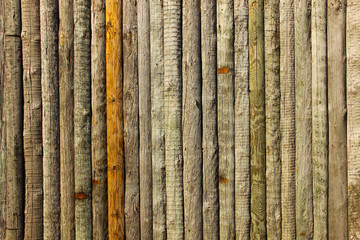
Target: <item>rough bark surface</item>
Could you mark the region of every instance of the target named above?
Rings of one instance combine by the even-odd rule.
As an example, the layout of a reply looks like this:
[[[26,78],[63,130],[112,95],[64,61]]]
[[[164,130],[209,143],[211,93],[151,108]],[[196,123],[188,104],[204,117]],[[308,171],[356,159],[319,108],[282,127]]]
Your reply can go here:
[[[217,79],[218,115],[218,129],[219,151],[219,193],[220,239],[233,239],[235,236],[235,195],[234,178],[235,154],[234,150],[235,146],[234,117],[234,47],[233,43],[234,41],[233,23],[234,25],[233,10],[233,0],[219,0],[217,3],[217,66],[218,72]]]
[[[330,240],[341,239],[348,239],[348,235],[347,194],[347,156],[346,100],[346,49],[345,45],[346,41],[346,0],[329,0],[327,5],[328,9],[327,16],[327,42],[328,46],[327,50],[328,58],[328,103],[329,135],[329,174],[328,219],[328,235]]]
[[[219,198],[218,187],[219,183],[218,172],[218,159],[219,161],[218,150],[217,123],[217,47],[216,6],[216,2],[211,0],[203,0],[200,2],[201,10],[201,41],[202,85],[202,128],[203,174],[203,239],[219,239]]]
[[[265,100],[264,51],[264,4],[263,0],[258,1],[254,0],[249,1],[249,61],[250,65],[249,69],[250,111],[250,144],[251,190],[251,224],[250,239],[266,239],[266,171],[265,152],[266,148],[265,137],[266,133],[265,128]]]
[[[151,128],[152,164],[152,184],[153,230],[153,238],[166,240],[166,195],[165,162],[165,143],[164,120],[164,51],[163,53],[164,45],[163,4],[163,0],[150,0],[150,52],[151,74]]]
[[[296,222],[295,179],[295,102],[295,46],[294,23],[294,0],[280,0],[280,70],[280,89],[281,93],[280,108],[280,120],[281,142],[281,209],[282,239],[295,239],[296,235]]]
[[[295,98],[296,106],[296,229],[297,239],[313,239],[313,211],[312,170],[312,88],[312,72],[311,33],[311,0],[294,0],[295,18],[295,84],[296,94]]]
[[[44,201],[43,205],[44,217],[44,240],[51,239],[53,240],[60,239],[60,150],[59,95],[59,89],[58,34],[58,1],[54,0],[44,0],[40,2],[40,19],[41,41],[41,73],[42,107],[42,126],[43,148],[43,181]]]
[[[105,0],[91,0],[91,30],[92,34],[91,45],[91,105],[92,109],[91,132],[91,146],[92,168],[92,214],[93,240],[104,240],[108,239],[108,229],[107,178],[107,174],[106,127],[106,53],[105,4]]]
[[[106,108],[107,130],[107,162],[108,184],[108,228],[109,240],[116,239],[124,239],[125,224],[124,215],[124,186],[125,182],[124,169],[124,152],[123,111],[123,91],[122,54],[122,2],[121,0],[106,0]]]
[[[184,237],[183,202],[183,174],[182,131],[181,125],[182,115],[182,102],[181,61],[181,0],[164,0],[164,104],[165,126],[165,154],[166,176],[166,187],[167,209],[166,213],[167,233],[167,239],[181,239]]]
[[[21,32],[21,21],[20,0],[4,0],[4,7],[5,13],[4,17],[5,27],[4,31],[5,57],[4,83],[5,113],[5,122],[7,123],[6,134],[6,208],[6,239],[10,240],[15,239],[22,239],[24,236],[24,167],[23,144],[23,95],[22,72],[22,59],[21,40],[20,36]]]
[[[125,177],[125,225],[126,237],[130,239],[140,239],[140,201],[139,170],[139,93],[138,70],[138,37],[137,14],[137,8],[138,0],[130,0],[128,1],[124,1],[123,10],[123,41],[124,67],[123,71],[124,75],[124,101],[123,105],[124,109],[124,143],[126,176]]]
[[[348,165],[348,223],[349,239],[351,240],[360,239],[360,207],[359,203],[360,193],[360,163],[359,159],[360,143],[360,127],[359,123],[360,119],[360,94],[359,90],[360,86],[360,53],[359,51],[360,31],[359,27],[360,23],[360,2],[356,0],[347,0],[346,30],[347,75],[347,107],[348,111],[347,120],[347,143]]]

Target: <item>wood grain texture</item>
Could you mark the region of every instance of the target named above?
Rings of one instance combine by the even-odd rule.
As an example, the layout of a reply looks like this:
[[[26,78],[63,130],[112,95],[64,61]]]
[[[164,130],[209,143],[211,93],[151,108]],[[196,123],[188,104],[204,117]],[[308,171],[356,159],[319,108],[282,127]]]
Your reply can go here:
[[[312,91],[312,65],[311,61],[312,57],[311,48],[311,0],[294,0],[295,16],[295,85],[296,93],[295,99],[296,105],[296,137],[296,229],[297,239],[313,239],[313,216],[312,165]]]
[[[329,239],[348,239],[347,190],[347,148],[346,107],[346,49],[345,45],[346,41],[346,11],[345,0],[330,0],[327,4],[327,52],[328,56],[327,60],[328,68],[328,100],[329,142],[329,166],[328,218],[328,233]]]
[[[326,29],[327,1],[323,0],[312,0],[311,19],[312,66],[312,144],[313,182],[313,198],[314,230],[314,239],[327,239],[328,237],[328,182],[328,136],[327,91],[327,48]]]
[[[219,152],[219,193],[220,239],[233,239],[235,236],[235,191],[234,180],[235,154],[234,150],[235,146],[235,127],[234,120],[235,116],[234,105],[234,34],[233,24],[234,24],[233,12],[234,0],[219,0],[217,3],[217,70],[218,68],[217,83],[218,113],[218,130]]]
[[[166,197],[167,201],[166,210],[167,239],[182,239],[184,236],[184,220],[183,216],[184,212],[183,199],[183,176],[182,131],[181,121],[182,119],[182,91],[181,54],[181,0],[164,0],[164,105],[165,127],[165,156],[166,178]]]
[[[281,160],[281,146],[280,142],[281,138],[280,127],[280,98],[281,94],[280,89],[280,23],[279,0],[265,0],[264,5],[264,9],[265,55],[265,100],[266,122],[266,212],[267,234],[267,239],[281,239]]]
[[[40,1],[21,0],[22,33],[23,73],[24,121],[24,130],[23,135],[25,170],[25,226],[24,239],[42,239],[43,233],[43,202],[42,149],[41,94],[41,76],[40,23]]]
[[[91,61],[91,47],[90,43],[91,39],[91,0],[76,0],[74,3],[74,88],[74,165],[75,187],[75,239],[91,239],[92,235],[92,213],[91,192],[92,188],[91,173]]]
[[[123,115],[123,91],[122,54],[122,0],[106,0],[106,104],[107,134],[107,162],[108,184],[108,228],[109,240],[116,239],[124,239],[125,230],[124,207],[125,202],[124,197],[125,184],[124,167],[124,148]]]
[[[166,188],[165,165],[165,148],[164,103],[164,43],[163,0],[150,0],[150,53],[151,75],[151,135],[152,157],[152,197],[153,219],[153,238],[166,240]]]
[[[219,181],[218,172],[219,158],[218,154],[217,117],[217,33],[216,2],[211,0],[203,0],[200,2],[201,10],[201,36],[202,92],[202,133],[203,183],[203,239],[219,239],[219,196],[218,189]]]
[[[4,42],[5,48],[4,91],[5,104],[5,122],[7,123],[6,134],[6,213],[6,240],[21,239],[24,237],[24,162],[23,149],[23,95],[22,72],[22,60],[21,41],[20,37],[21,31],[21,21],[20,0],[4,0],[4,9],[6,9],[4,17]]]
[[[348,165],[348,235],[350,240],[360,239],[360,207],[359,203],[360,193],[360,164],[359,160],[360,132],[360,128],[359,124],[360,118],[360,95],[359,91],[360,85],[360,53],[359,49],[360,33],[359,24],[360,26],[360,2],[355,0],[347,0],[346,27],[346,40],[347,68],[347,78],[346,82],[347,86],[347,107],[348,111],[347,120],[347,143]]]
[[[123,52],[124,60],[123,64],[124,82],[124,94],[123,98],[124,118],[124,139],[125,167],[125,224],[126,238],[133,239],[140,239],[140,206],[139,165],[139,93],[138,70],[138,41],[137,8],[138,0],[131,0],[129,1],[124,1],[123,10]]]
[[[296,195],[295,174],[295,155],[296,151],[295,140],[295,43],[294,20],[294,0],[280,0],[280,84],[281,97],[280,104],[280,121],[281,143],[281,195],[282,239],[295,239],[296,235],[296,203],[295,199]]]
[[[201,98],[201,33],[200,29],[201,25],[200,18],[200,0],[184,0],[182,11],[182,47],[183,51],[182,64],[183,92],[182,104],[183,153],[184,167],[183,171],[184,195],[184,217],[185,239],[203,239],[202,222],[202,148],[201,109],[202,109]]]
[[[248,25],[249,17],[248,12],[249,8],[247,0],[234,0],[235,42],[234,40],[235,60],[235,219],[236,239],[243,240],[249,239],[250,235],[250,120],[249,97],[249,62]]]
[[[250,110],[250,153],[251,159],[250,163],[251,171],[251,224],[250,239],[262,239],[266,238],[266,171],[265,152],[266,148],[265,137],[265,99],[264,52],[264,2],[261,0],[260,1],[252,0],[249,3],[249,61],[250,65],[249,70]]]
[[[59,72],[58,49],[58,21],[59,17],[58,6],[58,1],[54,0],[45,0],[40,2],[40,20],[41,42],[41,63],[42,109],[43,162],[43,168],[44,214],[44,239],[51,239],[53,240],[60,239],[60,149],[60,134],[59,111]]]
[[[73,12],[73,0],[60,0],[59,3],[59,98],[60,132],[60,186],[61,220],[61,224],[60,228],[61,232],[61,238],[64,239],[75,240],[75,195],[74,191],[75,186],[74,177],[74,96],[73,90],[74,84],[73,80],[74,74],[74,47],[73,43],[74,37],[73,33],[74,29]]]
[[[107,145],[106,141],[107,137],[106,130],[106,32],[105,23],[106,19],[105,8],[105,0],[92,0],[91,3],[91,64],[91,106],[92,110],[91,129],[91,139],[92,183],[92,216],[93,240],[108,240],[108,224],[107,183]]]

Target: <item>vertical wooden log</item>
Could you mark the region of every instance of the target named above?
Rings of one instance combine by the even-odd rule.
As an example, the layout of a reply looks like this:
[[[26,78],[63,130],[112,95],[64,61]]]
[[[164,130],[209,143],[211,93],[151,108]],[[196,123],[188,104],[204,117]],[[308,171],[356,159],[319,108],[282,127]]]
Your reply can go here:
[[[137,8],[138,0],[131,0],[129,1],[124,1],[123,10],[123,43],[124,65],[123,74],[124,72],[124,97],[123,101],[124,113],[124,140],[125,162],[125,213],[126,237],[133,239],[140,239],[140,208],[139,204],[140,199],[139,174],[139,100],[138,69],[138,45]]]
[[[279,0],[265,0],[264,7],[264,22],[265,44],[265,93],[266,127],[266,212],[267,234],[267,239],[281,239],[281,169],[280,146],[280,61],[280,29]]]
[[[233,25],[234,21],[233,14],[233,0],[219,0],[217,3],[217,66],[218,72],[217,79],[218,115],[218,129],[219,151],[219,201],[220,207],[219,211],[220,221],[220,239],[232,239],[235,235],[235,213],[234,178],[235,154],[234,150],[235,146],[234,119],[234,48],[233,44],[234,40],[234,33]]]
[[[166,240],[166,201],[165,156],[165,144],[164,121],[164,41],[163,0],[150,0],[150,53],[151,75],[151,138],[152,154],[152,180],[153,224],[153,238]]]
[[[201,66],[200,11],[200,0],[183,0],[182,37],[182,45],[183,51],[182,66],[183,88],[183,96],[182,100],[183,104],[182,124],[183,130],[183,149],[184,171],[183,175],[184,191],[184,217],[185,239],[203,239],[202,222],[202,142],[201,119]]]
[[[296,239],[296,210],[295,191],[296,187],[295,182],[295,152],[296,148],[295,143],[295,46],[294,23],[294,0],[280,0],[280,89],[281,93],[280,112],[281,149],[281,207],[282,229],[282,239]]]
[[[181,118],[182,120],[182,96],[181,91],[182,87],[181,80],[181,0],[164,0],[164,105],[165,127],[165,154],[166,176],[166,189],[167,207],[166,211],[167,235],[167,239],[182,239],[184,236],[183,221],[183,170],[182,137]]]
[[[92,106],[91,143],[92,171],[92,215],[93,237],[94,240],[104,240],[108,239],[108,235],[107,184],[107,162],[106,139],[106,69],[106,53],[105,4],[105,0],[91,0],[91,28],[92,32],[91,47],[91,108]]]
[[[42,161],[42,139],[41,106],[41,76],[40,23],[40,1],[21,0],[22,38],[23,62],[24,118],[24,130],[23,135],[25,170],[25,226],[24,239],[42,239],[43,233],[43,206]]]
[[[349,239],[360,239],[360,207],[359,203],[360,193],[360,164],[359,160],[360,132],[360,127],[359,123],[360,119],[360,103],[359,105],[360,97],[359,89],[360,87],[360,54],[359,50],[360,33],[359,29],[360,23],[360,2],[355,0],[348,0],[347,3],[346,26],[346,33],[347,73],[347,106],[348,112],[347,121],[347,143],[348,165],[348,223]]]
[[[266,238],[266,173],[265,150],[266,146],[265,139],[265,98],[264,53],[264,2],[262,1],[251,0],[249,3],[249,61],[250,65],[249,69],[250,111],[250,148],[251,160],[250,164],[251,168],[251,226],[250,239],[262,239]]]
[[[296,229],[297,239],[313,239],[313,221],[312,166],[312,118],[312,88],[311,90],[312,82],[311,80],[312,72],[311,36],[311,0],[295,0],[294,4],[295,14],[295,81],[296,97],[295,95],[296,107]]]
[[[329,135],[329,176],[328,223],[329,239],[333,240],[338,239],[348,239],[347,190],[347,155],[346,112],[346,49],[345,45],[346,39],[346,11],[345,0],[330,0],[327,5],[328,9],[327,16],[327,42],[328,46],[327,50],[328,58],[328,103]]]
[[[328,128],[327,105],[327,55],[326,32],[327,0],[312,0],[311,16],[312,62],[312,144],[313,182],[314,239],[328,239],[328,201]]]
[[[249,58],[248,31],[249,9],[247,0],[234,0],[234,7],[235,33],[235,110],[235,217],[236,239],[243,240],[249,239],[250,235],[250,132],[249,87]]]
[[[123,93],[122,54],[122,2],[121,0],[106,0],[106,101],[107,137],[107,151],[108,195],[108,228],[109,240],[118,239],[124,239],[124,201],[124,157],[123,109]]]
[[[54,0],[44,0],[40,2],[40,20],[41,42],[41,62],[42,106],[43,162],[43,168],[44,214],[44,239],[60,239],[60,155],[59,102],[59,73],[58,68],[59,64],[58,59],[58,1]]]
[[[73,0],[60,0],[59,3],[59,78],[60,132],[60,170],[61,214],[61,239],[75,240],[75,202],[74,163],[74,97],[73,93],[74,61],[74,49],[73,41],[74,37],[73,32],[74,28],[73,13]]]
[[[5,25],[4,29],[5,51],[5,80],[4,84],[5,90],[5,120],[7,124],[6,133],[6,206],[6,239],[22,239],[24,236],[24,172],[23,140],[22,136],[23,132],[23,100],[22,67],[21,40],[20,36],[21,32],[21,21],[20,0],[4,0],[4,7],[5,13],[4,17]]]
[[[217,34],[216,1],[208,0],[203,0],[200,2],[201,12],[201,47],[202,79],[202,127],[203,173],[203,239],[219,239],[219,198],[218,187],[219,183],[218,172],[219,157],[218,155],[217,116]]]

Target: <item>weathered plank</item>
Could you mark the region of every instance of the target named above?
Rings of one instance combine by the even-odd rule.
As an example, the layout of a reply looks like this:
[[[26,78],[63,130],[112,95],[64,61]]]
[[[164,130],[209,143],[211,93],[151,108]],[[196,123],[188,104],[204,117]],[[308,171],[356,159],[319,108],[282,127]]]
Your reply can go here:
[[[266,146],[265,139],[265,98],[264,53],[264,2],[262,1],[251,0],[249,3],[249,61],[250,65],[249,69],[250,111],[250,144],[251,190],[251,224],[250,239],[262,239],[266,238],[266,173],[265,150]]]
[[[328,104],[329,136],[329,173],[328,218],[328,233],[329,239],[348,239],[347,190],[347,150],[346,109],[346,49],[345,45],[346,39],[346,11],[345,0],[329,0],[327,6],[327,51],[328,57],[327,61],[328,67]]]

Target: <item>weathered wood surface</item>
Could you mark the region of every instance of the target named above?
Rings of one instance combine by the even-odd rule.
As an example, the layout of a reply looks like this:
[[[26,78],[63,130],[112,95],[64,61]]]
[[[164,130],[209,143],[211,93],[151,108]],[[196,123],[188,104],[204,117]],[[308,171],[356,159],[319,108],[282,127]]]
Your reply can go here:
[[[183,216],[184,212],[183,199],[183,176],[182,131],[181,121],[182,119],[182,104],[181,59],[181,0],[164,0],[164,105],[165,127],[165,154],[166,176],[166,197],[167,201],[166,210],[167,239],[182,239],[184,236],[184,221]]]
[[[4,8],[5,12],[4,19],[4,29],[5,59],[4,80],[5,116],[5,120],[7,124],[6,133],[6,210],[6,239],[22,239],[24,236],[24,166],[23,145],[23,97],[21,40],[20,36],[21,32],[21,21],[20,0],[4,0]]]
[[[279,0],[267,0],[264,4],[264,17],[265,51],[265,100],[266,122],[266,213],[267,239],[281,239],[281,160],[281,146],[280,142],[281,138],[280,125],[280,56],[280,23]]]
[[[360,207],[359,203],[360,193],[360,163],[359,159],[360,133],[360,127],[359,123],[360,119],[360,94],[359,90],[360,86],[360,54],[359,50],[360,32],[360,2],[355,0],[347,0],[346,31],[347,74],[346,85],[347,83],[347,108],[348,112],[347,119],[347,139],[348,173],[348,235],[350,240],[360,239]]]
[[[21,32],[22,43],[23,71],[24,123],[23,138],[24,150],[25,172],[25,226],[24,239],[42,239],[43,233],[43,202],[42,149],[41,92],[41,67],[40,34],[40,1],[22,0],[21,5],[22,33]]]
[[[150,52],[151,74],[151,134],[152,156],[152,182],[153,234],[154,239],[166,240],[166,194],[165,161],[165,147],[164,112],[164,54],[163,50],[164,46],[163,0],[150,0]]]
[[[281,142],[281,209],[282,239],[295,239],[296,235],[296,222],[295,179],[295,152],[296,148],[295,143],[295,48],[294,15],[294,0],[280,0],[280,70],[280,89],[281,93],[280,108],[280,120]]]
[[[139,165],[139,93],[138,70],[138,37],[137,14],[137,8],[138,0],[123,1],[123,53],[124,59],[123,66],[124,82],[123,86],[124,90],[123,106],[124,110],[124,141],[125,163],[125,225],[126,237],[132,239],[140,239],[140,206]]]
[[[211,0],[202,0],[200,4],[201,8],[201,35],[202,91],[202,134],[203,182],[203,239],[219,239],[219,201],[218,187],[219,183],[218,172],[218,149],[217,126],[217,47],[216,6],[216,2]]]
[[[295,16],[295,85],[296,93],[295,99],[296,105],[296,137],[296,229],[297,239],[313,239],[313,211],[312,170],[312,96],[312,72],[311,33],[311,0],[294,0]]]
[[[201,111],[202,107],[201,100],[201,35],[200,26],[201,28],[200,16],[200,0],[184,0],[182,3],[182,58],[182,68],[183,88],[182,107],[183,155],[184,167],[183,171],[184,195],[184,217],[185,239],[203,239],[202,220],[202,140],[201,117]]]
[[[250,239],[262,239],[266,238],[266,171],[265,152],[266,148],[265,137],[265,100],[264,51],[264,3],[262,0],[258,1],[252,0],[249,3],[249,61],[250,65],[249,69],[250,111],[250,155],[251,159],[250,163],[251,183],[251,224]]]
[[[311,16],[312,72],[312,146],[313,182],[313,193],[314,239],[328,239],[328,210],[328,194],[328,129],[327,106],[327,57],[326,24],[326,16],[327,0],[312,0]]]
[[[329,136],[329,169],[328,216],[328,233],[329,239],[348,239],[347,190],[347,155],[346,112],[346,49],[345,45],[346,39],[346,11],[345,0],[329,0],[327,6],[327,51],[328,57],[327,61],[328,67],[328,104]]]
[[[92,222],[93,240],[104,240],[108,239],[108,226],[107,179],[107,174],[106,121],[106,34],[105,23],[106,19],[105,12],[105,0],[92,0],[91,3],[91,59],[91,106],[92,110],[91,129],[91,146],[92,176]]]
[[[220,239],[231,239],[235,237],[235,193],[234,178],[235,154],[234,150],[235,146],[235,127],[234,120],[235,116],[234,103],[234,48],[233,44],[234,40],[233,26],[234,22],[233,13],[233,0],[219,0],[217,3],[217,70],[218,68],[217,83],[218,111],[218,130],[219,152],[219,195]]]
[[[60,155],[59,102],[59,78],[58,45],[58,1],[54,0],[45,0],[40,2],[40,19],[41,41],[41,64],[42,116],[43,156],[43,168],[44,214],[44,239],[60,239]]]
[[[124,191],[125,187],[124,164],[124,138],[123,125],[123,97],[122,50],[122,0],[106,0],[106,108],[107,130],[107,163],[108,185],[108,228],[109,240],[116,239],[124,239],[125,224],[124,215]]]
[[[74,37],[73,32],[74,28],[73,9],[73,0],[60,0],[59,3],[59,98],[60,132],[60,191],[61,197],[60,201],[61,205],[61,224],[60,228],[61,232],[61,239],[75,240],[75,196],[74,192],[75,188],[74,177],[74,96],[73,90],[74,84],[73,80],[74,74],[74,47],[73,43]]]

